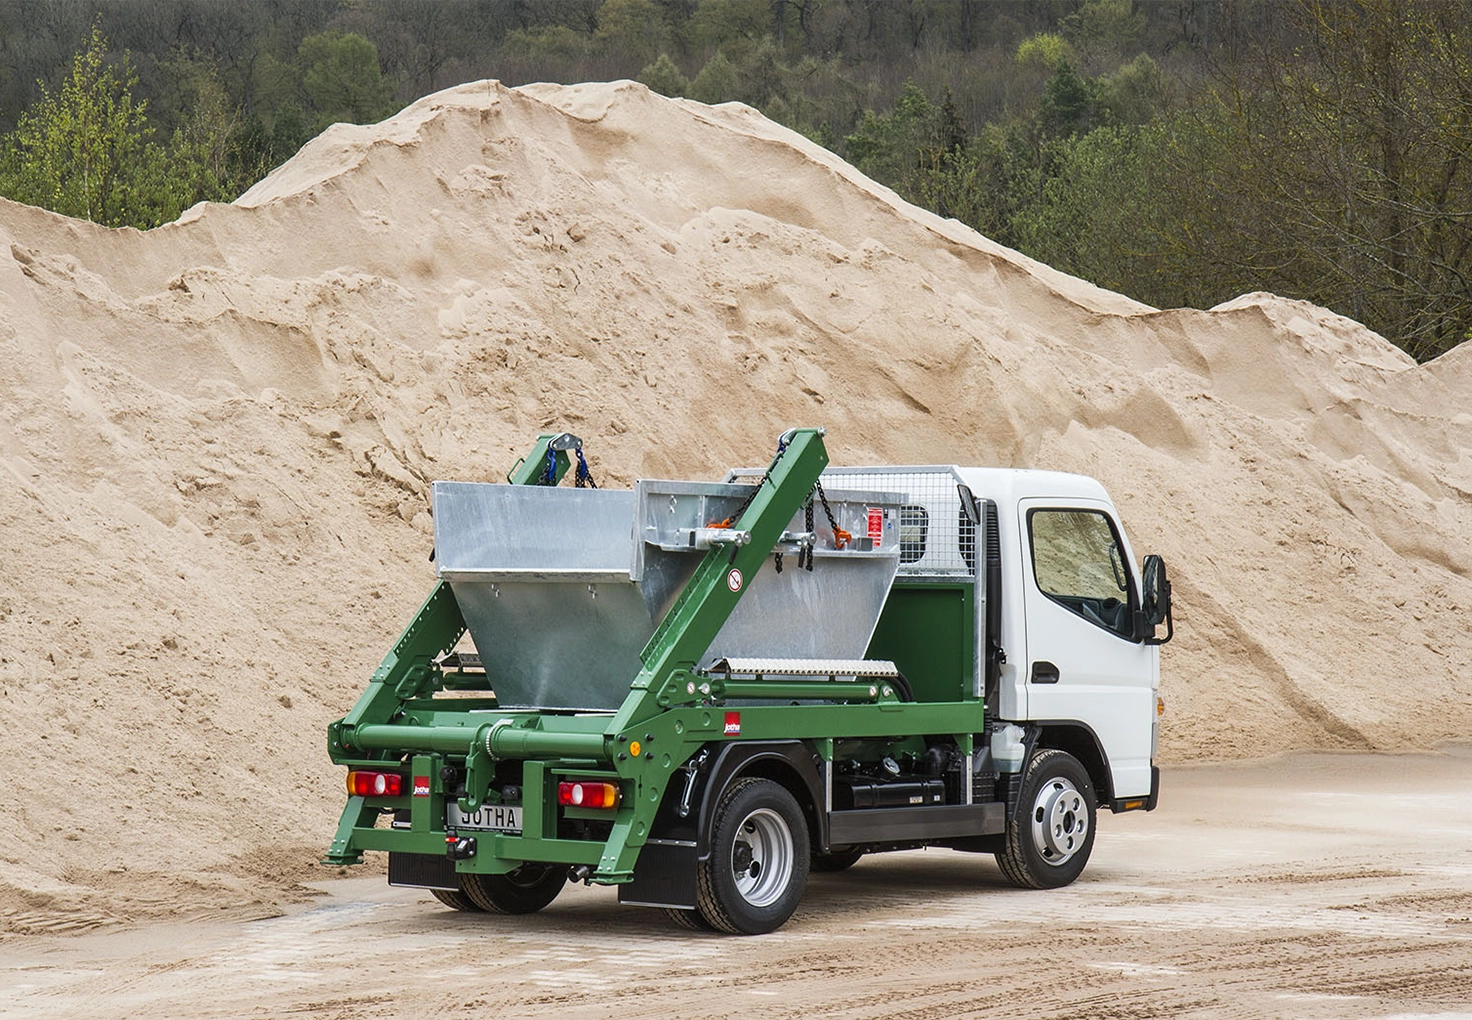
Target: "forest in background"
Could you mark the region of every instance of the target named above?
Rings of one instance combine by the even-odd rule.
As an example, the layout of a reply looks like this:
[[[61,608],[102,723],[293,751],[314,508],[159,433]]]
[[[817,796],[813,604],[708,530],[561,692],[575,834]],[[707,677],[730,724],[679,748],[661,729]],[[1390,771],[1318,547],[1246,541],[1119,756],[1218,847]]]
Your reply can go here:
[[[508,84],[637,78],[659,93],[710,102],[742,101],[812,138],[907,198],[1065,271],[1159,307],[1208,306],[1255,289],[1313,301],[1363,322],[1423,361],[1472,336],[1472,7],[1456,0],[308,0],[90,0],[0,0],[0,195],[114,226],[156,227],[200,200],[230,201],[333,121],[375,122],[420,96],[460,82],[494,77]]]

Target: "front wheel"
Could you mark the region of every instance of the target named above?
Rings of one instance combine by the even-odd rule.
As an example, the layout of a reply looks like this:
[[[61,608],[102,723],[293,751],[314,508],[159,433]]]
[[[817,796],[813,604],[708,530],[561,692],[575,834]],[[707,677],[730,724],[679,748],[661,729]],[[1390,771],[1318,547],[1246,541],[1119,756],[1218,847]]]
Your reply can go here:
[[[766,779],[748,778],[735,782],[722,797],[711,829],[711,853],[698,870],[698,907],[701,917],[715,929],[734,934],[763,934],[777,929],[789,919],[801,898],[809,871],[809,837],[802,811],[793,795],[778,783]]]
[[[1088,773],[1075,757],[1054,748],[1039,751],[1027,765],[1016,815],[1008,824],[1005,849],[996,856],[1004,876],[1015,886],[1034,889],[1062,887],[1074,881],[1084,869],[1093,848],[1097,801]]]
[[[475,905],[486,911],[505,914],[525,914],[539,911],[554,900],[566,882],[568,871],[567,865],[526,863],[508,873],[501,875],[467,873],[461,875],[463,891]]]

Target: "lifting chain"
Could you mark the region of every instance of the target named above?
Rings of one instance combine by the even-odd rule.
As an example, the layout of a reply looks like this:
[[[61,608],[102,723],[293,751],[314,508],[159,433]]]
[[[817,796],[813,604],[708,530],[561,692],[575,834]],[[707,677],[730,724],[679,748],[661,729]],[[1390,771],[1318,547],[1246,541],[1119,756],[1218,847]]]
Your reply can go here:
[[[578,488],[588,488],[597,489],[598,487],[592,476],[581,447],[577,447],[576,452],[577,465],[574,478],[574,485]]]
[[[751,490],[737,509],[730,515],[722,521],[709,523],[707,527],[719,529],[732,527],[745,513],[763,487],[770,479],[771,466],[769,466],[757,483],[751,486]],[[774,465],[787,448],[787,444],[783,439],[779,438],[776,457],[773,462]]]
[[[833,535],[836,549],[844,549],[852,542],[851,533],[839,527],[820,481],[814,485],[814,491],[822,505]],[[814,531],[814,506],[813,493],[810,493],[804,507],[805,530],[811,535]],[[800,549],[798,555],[799,569],[813,570],[813,547],[809,546],[805,549]]]
[[[599,488],[592,477],[590,469],[580,444],[573,449],[577,462],[574,477],[574,485],[578,488]],[[546,456],[543,472],[536,483],[541,486],[555,486],[558,480],[557,467],[557,450],[549,445]]]
[[[837,525],[834,515],[828,502],[822,484],[819,482],[814,485],[826,516],[834,535],[836,549],[845,549],[852,541],[852,535]]]

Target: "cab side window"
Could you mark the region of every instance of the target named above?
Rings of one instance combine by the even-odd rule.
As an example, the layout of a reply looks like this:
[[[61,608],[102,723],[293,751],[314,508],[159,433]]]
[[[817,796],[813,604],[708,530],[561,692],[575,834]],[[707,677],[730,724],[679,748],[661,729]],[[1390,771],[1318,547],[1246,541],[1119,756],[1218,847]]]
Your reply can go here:
[[[1045,596],[1094,624],[1128,639],[1133,637],[1130,578],[1113,525],[1105,514],[1096,511],[1043,509],[1030,512],[1029,523],[1034,575],[1039,588]]]

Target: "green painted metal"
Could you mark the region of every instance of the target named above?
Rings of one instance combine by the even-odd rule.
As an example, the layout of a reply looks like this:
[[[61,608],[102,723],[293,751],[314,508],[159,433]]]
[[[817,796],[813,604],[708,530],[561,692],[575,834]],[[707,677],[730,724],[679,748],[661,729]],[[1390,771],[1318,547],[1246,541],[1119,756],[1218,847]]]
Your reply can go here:
[[[376,672],[354,710],[329,728],[329,752],[338,764],[397,767],[407,776],[431,776],[431,795],[410,799],[410,829],[374,829],[373,820],[390,802],[350,798],[327,861],[352,864],[365,849],[443,853],[446,800],[454,794],[440,778],[442,766],[465,781],[462,810],[498,799],[510,773],[521,785],[522,834],[477,832],[478,853],[455,866],[464,872],[505,873],[527,861],[591,865],[594,882],[628,882],[669,785],[685,774],[680,768],[704,747],[732,740],[807,740],[825,760],[846,754],[923,753],[926,735],[951,734],[968,754],[985,724],[984,705],[969,696],[973,594],[962,584],[921,593],[904,588],[882,618],[870,654],[897,661],[916,686],[917,702],[903,702],[886,681],[722,679],[697,676],[696,666],[812,490],[828,460],[820,429],[787,432],[758,487],[732,527],[751,534],[749,545],[711,548],[641,653],[641,666],[616,713],[566,714],[531,710],[499,711],[492,698],[436,699],[449,684],[433,663],[457,643],[466,629],[448,585],[439,584]],[[577,840],[559,831],[559,819],[590,818],[588,811],[569,814],[555,805],[556,781],[589,773],[616,776],[623,795],[606,840]],[[569,467],[564,436],[546,433],[507,478],[516,484],[542,484],[550,449],[559,479]],[[727,730],[731,712],[739,722],[739,733]]]
[[[329,755],[336,764],[382,760],[382,755],[364,756],[361,752],[380,750],[358,743],[355,732],[362,726],[385,722],[397,715],[406,701],[431,693],[439,674],[435,661],[453,649],[465,632],[465,624],[450,587],[443,582],[439,582],[371,678],[367,688],[349,714],[328,727]]]
[[[918,702],[938,702],[970,700],[974,697],[973,648],[975,629],[975,592],[973,584],[948,582],[910,581],[893,585],[865,657],[894,662],[907,679]],[[927,640],[915,640],[922,633]]]
[[[728,618],[750,580],[757,575],[792,517],[799,511],[828,462],[820,429],[797,429],[786,433],[754,496],[732,528],[750,533],[750,542],[743,546],[711,548],[675,603],[639,655],[644,667],[631,685],[636,689],[659,689],[677,672],[690,673]],[[626,725],[636,723],[641,714],[658,707],[627,701],[618,718]]]
[[[436,752],[444,754],[464,754],[473,747],[483,748],[494,759],[542,757],[608,760],[605,746],[607,738],[603,733],[584,733],[526,728],[513,719],[504,718],[472,729],[461,726],[416,727],[393,724],[367,724],[356,727],[351,738],[355,746],[367,750],[393,750],[405,752]]]
[[[564,433],[545,433],[540,435],[527,456],[516,463],[506,477],[508,483],[516,485],[557,485],[571,467],[571,461],[565,450],[551,450],[554,461],[554,477],[550,483],[546,481],[547,459],[549,451],[553,444],[565,437],[570,440],[576,438]]]

